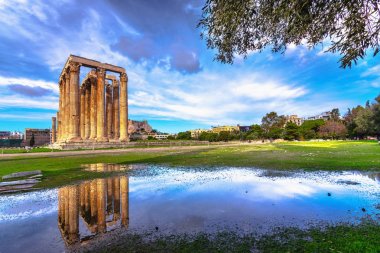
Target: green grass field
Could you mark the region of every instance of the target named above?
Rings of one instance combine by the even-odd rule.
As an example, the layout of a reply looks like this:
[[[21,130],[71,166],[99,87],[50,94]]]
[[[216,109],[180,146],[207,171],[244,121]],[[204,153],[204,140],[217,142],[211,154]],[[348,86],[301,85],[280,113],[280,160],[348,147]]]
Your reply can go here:
[[[363,141],[330,141],[328,142],[289,142],[269,144],[249,144],[218,147],[218,146],[203,147],[202,149],[186,150],[173,149],[164,152],[157,149],[150,149],[143,152],[130,152],[122,154],[113,154],[70,156],[65,156],[65,152],[60,152],[61,157],[49,157],[49,153],[41,153],[46,157],[28,157],[0,158],[0,176],[14,172],[33,170],[43,170],[43,181],[36,186],[41,188],[58,186],[81,180],[106,176],[110,174],[87,172],[81,169],[81,164],[102,163],[117,163],[132,164],[136,163],[161,164],[172,166],[199,166],[210,167],[221,166],[252,167],[291,170],[295,169],[314,170],[363,170],[380,171],[380,146],[377,142]],[[133,236],[99,250],[103,252],[125,252],[129,249],[139,249],[139,252],[150,252],[154,251],[169,252],[248,252],[253,248],[260,252],[380,252],[380,245],[379,241],[380,227],[377,222],[373,223],[363,223],[357,226],[341,225],[325,228],[327,229],[317,228],[309,230],[287,229],[259,238],[252,236],[242,238],[234,234],[221,234],[213,238],[203,235],[199,235],[195,238],[169,237],[151,241],[147,241],[138,236]]]
[[[62,156],[58,157],[49,157],[49,153],[42,153],[47,157],[30,157],[0,158],[0,176],[16,172],[39,169],[43,171],[44,180],[38,187],[50,187],[84,179],[107,175],[102,174],[86,172],[81,169],[81,164],[102,163],[121,163],[130,164],[135,163],[164,164],[170,166],[220,166],[253,167],[291,170],[295,169],[316,170],[380,170],[380,146],[377,142],[357,141],[331,141],[327,142],[290,142],[267,144],[234,145],[221,147],[211,146],[207,148],[183,151],[175,149],[165,152],[153,149],[142,152],[130,152],[122,154],[113,154],[70,156],[65,157],[65,152],[61,152]]]

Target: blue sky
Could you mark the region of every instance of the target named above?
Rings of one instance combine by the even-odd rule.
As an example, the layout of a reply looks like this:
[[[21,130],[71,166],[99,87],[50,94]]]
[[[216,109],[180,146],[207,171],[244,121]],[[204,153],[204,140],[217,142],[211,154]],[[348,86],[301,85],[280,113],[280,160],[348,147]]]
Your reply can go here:
[[[380,93],[380,58],[366,57],[351,69],[339,69],[339,55],[323,52],[328,46],[328,41],[312,51],[303,46],[289,45],[286,54],[273,54],[268,50],[261,53],[251,52],[246,60],[237,55],[234,65],[225,65],[213,60],[215,52],[206,48],[205,42],[200,39],[200,31],[196,27],[203,1],[153,1],[88,1],[61,0],[49,1],[0,1],[0,130],[23,130],[27,127],[49,128],[58,106],[58,89],[57,80],[68,55],[73,54],[121,66],[126,69],[129,77],[129,118],[138,120],[147,119],[155,129],[170,133],[196,128],[208,128],[212,125],[235,124],[245,125],[259,122],[264,114],[273,110],[281,114],[297,114],[301,116],[310,116],[337,107],[344,113],[348,108],[371,100]],[[83,68],[82,76],[87,74]]]

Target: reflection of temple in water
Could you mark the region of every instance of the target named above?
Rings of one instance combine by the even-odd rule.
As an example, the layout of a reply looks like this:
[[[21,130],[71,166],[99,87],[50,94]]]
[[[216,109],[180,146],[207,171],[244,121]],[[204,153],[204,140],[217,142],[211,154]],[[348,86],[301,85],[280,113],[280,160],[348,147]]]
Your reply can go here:
[[[104,233],[118,227],[122,226],[127,227],[129,220],[129,205],[128,201],[129,181],[127,175],[118,177],[105,179],[98,179],[91,181],[82,183],[78,185],[60,188],[58,192],[58,224],[63,238],[69,245],[86,239],[98,233]]]
[[[86,164],[82,166],[86,171],[97,172],[112,172],[125,171],[134,167],[133,165],[119,164],[113,164],[99,163],[97,164]]]

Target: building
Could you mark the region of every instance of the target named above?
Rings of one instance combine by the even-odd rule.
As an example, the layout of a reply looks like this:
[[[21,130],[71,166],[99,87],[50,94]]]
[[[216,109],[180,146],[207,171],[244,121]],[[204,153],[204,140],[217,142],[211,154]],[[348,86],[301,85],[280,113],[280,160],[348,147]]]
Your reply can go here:
[[[129,141],[128,134],[128,97],[127,93],[128,79],[125,68],[73,55],[70,55],[67,60],[61,72],[58,83],[59,91],[59,109],[56,116],[52,118],[52,138],[55,142],[54,146],[58,148],[66,149],[86,147],[118,147]],[[91,69],[84,78],[80,81],[80,70],[86,67]],[[26,141],[31,137],[26,136]]]
[[[153,137],[156,138],[158,140],[164,140],[166,139],[171,135],[167,134],[157,134]]]
[[[290,115],[286,116],[286,123],[290,123],[289,122],[296,124],[298,126],[303,125],[301,124],[305,121],[304,120],[296,115],[291,115],[289,116]]]
[[[13,131],[9,137],[9,139],[24,139],[24,134],[22,132],[18,131]]]
[[[308,116],[308,120],[313,120],[322,119],[326,121],[330,119],[331,117],[331,112],[329,111],[325,112],[324,112],[318,115],[313,116],[309,117]]]
[[[240,130],[239,126],[238,125],[236,126],[220,126],[212,127],[212,130],[210,130],[214,133],[219,133],[224,131],[227,132],[239,132]]]
[[[240,132],[244,132],[244,133],[249,131],[251,128],[250,126],[242,126],[238,125],[239,129]]]
[[[34,146],[41,146],[45,145],[50,144],[51,138],[51,133],[50,129],[36,129],[29,128],[25,129],[24,141],[24,145],[26,146],[30,146],[30,141],[32,138],[33,135],[34,137]]]
[[[11,137],[11,132],[9,131],[0,131],[0,139],[9,139],[10,135]]]
[[[198,139],[201,133],[206,132],[210,132],[210,130],[204,129],[197,129],[193,130],[190,130],[191,136],[191,138]]]

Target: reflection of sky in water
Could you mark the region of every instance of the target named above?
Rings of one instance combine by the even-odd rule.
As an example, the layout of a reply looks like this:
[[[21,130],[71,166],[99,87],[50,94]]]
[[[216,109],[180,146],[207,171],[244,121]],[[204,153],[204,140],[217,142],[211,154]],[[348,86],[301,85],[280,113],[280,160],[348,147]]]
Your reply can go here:
[[[375,206],[379,204],[380,186],[377,175],[354,172],[289,172],[242,168],[203,169],[175,168],[136,165],[128,168],[128,187],[129,191],[128,204],[129,214],[128,231],[138,232],[154,231],[157,226],[161,233],[212,232],[224,228],[237,230],[242,233],[264,232],[275,226],[298,226],[303,227],[320,222],[356,221],[367,214],[374,215],[380,212]],[[58,208],[57,189],[53,189],[5,196],[0,196],[0,246],[0,252],[4,251],[4,241],[14,240],[16,228],[22,234],[34,230],[33,238],[39,237],[54,247],[49,249],[60,249],[60,238],[56,219]],[[19,241],[27,246],[30,240],[22,239]],[[16,247],[6,251],[17,252]],[[46,231],[55,235],[50,238]],[[35,222],[45,218],[45,222]],[[83,227],[83,219],[78,224]],[[361,209],[366,208],[365,214]]]

